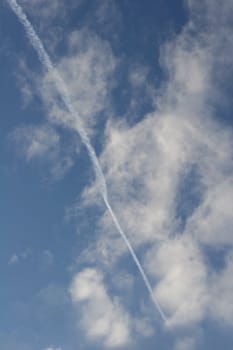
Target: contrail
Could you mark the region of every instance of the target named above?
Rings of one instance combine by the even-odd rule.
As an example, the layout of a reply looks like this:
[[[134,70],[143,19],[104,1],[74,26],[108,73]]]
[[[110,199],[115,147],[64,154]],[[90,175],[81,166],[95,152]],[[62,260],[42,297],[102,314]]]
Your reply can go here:
[[[63,102],[72,118],[71,123],[74,119],[76,122],[76,127],[81,139],[87,150],[95,171],[97,182],[99,186],[99,191],[102,197],[117,230],[121,236],[125,243],[139,271],[152,300],[163,320],[166,321],[166,317],[159,303],[154,295],[152,287],[140,262],[128,238],[122,229],[116,216],[109,202],[107,188],[105,178],[94,148],[91,144],[88,136],[86,132],[83,128],[80,120],[76,112],[73,107],[67,88],[59,73],[54,66],[39,37],[28,19],[21,6],[17,2],[16,0],[7,0],[8,3],[12,10],[16,15],[23,26],[26,32],[27,37],[37,53],[40,61],[45,68],[52,74],[54,82],[58,91],[62,98]]]

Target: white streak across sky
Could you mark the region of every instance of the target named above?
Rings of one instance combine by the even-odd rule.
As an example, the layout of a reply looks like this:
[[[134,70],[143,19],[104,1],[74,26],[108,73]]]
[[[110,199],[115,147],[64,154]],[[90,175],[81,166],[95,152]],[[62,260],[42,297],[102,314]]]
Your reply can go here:
[[[28,38],[38,55],[40,61],[45,68],[52,74],[53,80],[67,110],[69,114],[72,118],[71,122],[75,120],[77,130],[81,138],[82,142],[86,148],[94,168],[100,193],[117,230],[121,236],[125,243],[139,271],[152,300],[163,320],[166,321],[166,317],[159,303],[154,294],[151,284],[129,240],[122,229],[118,220],[109,202],[106,183],[103,172],[95,151],[86,132],[83,128],[79,117],[77,113],[74,109],[65,84],[59,73],[54,66],[41,41],[20,5],[14,0],[7,0],[9,5],[25,29]]]

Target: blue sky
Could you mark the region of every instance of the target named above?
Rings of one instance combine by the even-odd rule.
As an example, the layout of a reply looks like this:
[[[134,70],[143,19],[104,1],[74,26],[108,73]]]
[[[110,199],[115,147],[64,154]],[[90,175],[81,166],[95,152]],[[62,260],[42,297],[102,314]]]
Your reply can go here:
[[[91,0],[18,0],[36,33],[30,39],[12,8],[16,0],[3,0],[0,5],[0,56],[1,68],[0,91],[1,113],[0,144],[1,202],[0,306],[1,310],[0,345],[5,350],[25,350],[154,349],[173,350],[232,349],[233,307],[233,218],[232,214],[233,136],[232,102],[233,46],[232,1],[202,0],[167,1]],[[148,279],[153,295],[167,319],[163,320],[113,220],[114,215],[130,242]],[[101,180],[80,134],[80,127],[94,148],[107,188],[111,211],[107,208],[101,185]],[[39,37],[59,77],[48,71],[44,60],[32,46],[35,35]]]

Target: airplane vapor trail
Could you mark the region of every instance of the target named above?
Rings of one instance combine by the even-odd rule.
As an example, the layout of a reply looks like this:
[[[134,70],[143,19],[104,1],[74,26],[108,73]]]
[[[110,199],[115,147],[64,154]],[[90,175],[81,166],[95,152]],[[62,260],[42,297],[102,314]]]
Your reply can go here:
[[[99,191],[118,232],[121,236],[125,243],[139,271],[152,300],[163,320],[166,321],[166,317],[159,303],[154,295],[152,287],[140,262],[128,238],[122,229],[118,220],[109,202],[106,183],[103,172],[95,151],[86,132],[83,128],[80,120],[73,106],[66,86],[59,73],[54,66],[40,39],[32,25],[28,19],[21,6],[17,2],[16,0],[6,0],[14,13],[15,13],[25,30],[28,38],[31,44],[34,48],[42,65],[45,67],[52,76],[56,87],[72,119],[70,121],[75,122],[75,126],[79,134],[83,144],[85,145],[95,171],[97,182],[99,186]]]

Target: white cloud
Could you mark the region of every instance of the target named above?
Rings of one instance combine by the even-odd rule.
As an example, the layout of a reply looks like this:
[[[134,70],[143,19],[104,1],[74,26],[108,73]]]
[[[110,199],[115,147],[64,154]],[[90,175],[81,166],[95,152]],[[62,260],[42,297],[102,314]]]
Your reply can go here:
[[[90,135],[94,130],[93,126],[103,122],[106,116],[106,112],[111,113],[111,109],[109,101],[110,93],[113,86],[113,75],[117,63],[109,44],[92,33],[87,30],[73,31],[68,38],[68,50],[67,55],[62,57],[57,63],[57,68],[67,86],[71,101],[77,113],[77,120],[70,119],[70,116],[63,105],[57,90],[54,84],[53,78],[49,72],[40,77],[30,74],[30,70],[25,66],[26,62],[21,60],[21,69],[23,73],[19,77],[19,81],[22,85],[22,91],[26,103],[31,102],[34,92],[39,93],[46,107],[48,120],[46,124],[35,126],[25,126],[17,128],[12,135],[18,146],[18,152],[24,155],[28,162],[35,158],[40,161],[46,161],[49,166],[49,172],[53,179],[58,179],[63,178],[66,173],[73,165],[73,158],[74,152],[78,152],[77,137],[74,141],[74,134],[71,135],[69,146],[63,147],[63,140],[61,136],[54,127],[55,124],[59,124],[77,133],[76,122],[77,124],[79,119]],[[29,85],[34,87],[30,90]],[[28,79],[24,78],[28,75]]]
[[[147,256],[148,266],[148,272],[158,278],[158,284],[155,289],[155,293],[165,309],[168,318],[167,327],[182,326],[188,327],[191,324],[196,323],[202,320],[206,313],[206,305],[208,301],[208,292],[206,283],[207,271],[201,253],[195,243],[191,240],[185,237],[180,237],[175,239],[171,239],[164,242],[159,246],[150,251]]]
[[[13,265],[17,264],[22,261],[26,259],[30,256],[32,252],[31,253],[31,249],[27,248],[29,249],[26,249],[20,253],[16,254],[13,254],[10,258],[8,262],[8,265]]]
[[[214,318],[216,320],[220,321],[224,325],[228,326],[233,327],[233,292],[232,294],[233,286],[233,281],[232,277],[233,271],[233,248],[227,257],[224,269],[219,273],[214,273],[212,278],[211,299],[210,309],[210,313]]]
[[[175,346],[174,350],[191,350],[195,349],[195,339],[190,337],[187,337],[178,341],[177,342]]]
[[[22,154],[28,162],[36,159],[43,162],[44,161],[49,165],[50,173],[54,179],[59,179],[63,177],[66,172],[70,169],[73,164],[72,156],[70,154],[73,150],[64,150],[61,140],[60,136],[54,128],[47,124],[35,126],[25,126],[15,129],[11,135],[11,139],[16,143],[17,147],[17,151],[21,157]]]
[[[178,51],[174,61],[175,61],[174,81],[183,89],[191,93],[202,93],[208,83],[208,73],[207,69],[208,67],[205,61],[205,57],[202,57],[204,53],[199,50],[198,49],[196,53],[194,50],[191,53],[187,52]]]
[[[63,18],[66,13],[67,9],[67,7],[64,1],[62,0],[50,0],[49,2],[45,0],[21,0],[21,4],[27,11],[28,12],[36,18],[37,17],[43,18],[43,22],[46,21],[50,21],[57,17],[58,16],[62,16]]]
[[[8,265],[14,265],[18,263],[19,262],[19,258],[18,255],[15,254],[11,256],[8,262]]]
[[[161,64],[167,73],[167,80],[154,95],[155,109],[136,124],[130,127],[126,121],[121,122],[109,117],[105,131],[105,137],[100,161],[106,175],[110,201],[124,229],[136,249],[142,248],[145,253],[142,259],[155,286],[153,290],[168,315],[167,327],[191,327],[209,316],[232,326],[232,255],[225,256],[225,265],[219,270],[204,257],[203,246],[207,245],[218,249],[225,245],[230,251],[233,245],[231,204],[233,195],[232,186],[233,133],[223,125],[214,108],[223,102],[221,89],[233,70],[231,48],[232,29],[228,13],[232,13],[232,5],[229,0],[220,5],[215,1],[199,1],[189,0],[190,20],[178,37],[161,49]],[[57,67],[68,87],[75,108],[81,117],[84,127],[93,133],[93,127],[101,121],[100,113],[112,111],[109,100],[113,76],[117,61],[107,43],[87,31],[78,31],[69,36],[68,55],[57,62]],[[103,275],[95,269],[85,269],[74,276],[70,291],[73,303],[81,309],[81,325],[89,339],[102,342],[106,348],[125,346],[132,340],[132,332],[138,329],[144,336],[151,334],[150,327],[132,319],[116,298],[110,295],[104,283]],[[110,269],[127,251],[111,222],[108,214],[104,212],[98,227],[100,234],[85,259],[104,262]],[[41,95],[46,105],[50,124],[56,123],[75,129],[75,120],[70,120],[59,99],[50,75],[46,74],[39,82]],[[53,153],[59,143],[59,138],[53,129],[43,129],[31,129],[32,137],[23,130],[25,137],[23,149],[27,159]],[[197,187],[201,188],[197,204],[193,198],[193,208],[185,219],[177,211],[177,197],[182,199],[181,186],[193,167],[198,171]],[[147,86],[147,68],[129,72],[129,82],[136,90]],[[83,191],[83,202],[86,206],[98,204],[96,183]],[[176,343],[176,350],[181,350],[194,347],[192,339],[187,338]]]
[[[49,126],[44,125],[38,127],[32,126],[22,127],[15,130],[14,135],[15,139],[21,144],[22,150],[25,156],[28,161],[35,157],[39,157],[43,156],[49,152],[52,153],[55,151],[59,143],[60,139],[59,135]]]
[[[71,298],[74,304],[82,303],[82,308],[81,325],[86,333],[87,337],[91,340],[96,341],[102,341],[105,347],[110,348],[126,346],[130,341],[130,322],[128,314],[124,310],[117,299],[110,297],[104,285],[103,276],[100,272],[94,269],[87,268],[74,276],[70,289]]]
[[[168,73],[168,79],[154,99],[157,108],[134,126],[130,126],[125,122],[109,120],[106,127],[104,148],[100,158],[108,185],[110,201],[124,229],[136,249],[141,247],[146,248],[145,260],[147,269],[155,283],[155,294],[167,312],[168,320],[167,327],[191,327],[206,318],[211,317],[231,323],[231,308],[225,309],[233,302],[230,293],[231,285],[228,281],[232,266],[231,258],[221,272],[216,270],[216,266],[210,262],[204,254],[203,246],[207,244],[218,249],[223,246],[232,247],[232,223],[231,204],[233,196],[232,187],[233,131],[221,123],[221,118],[216,117],[213,101],[220,93],[222,86],[216,76],[216,70],[225,70],[217,56],[217,42],[221,42],[225,26],[212,37],[207,25],[206,32],[201,33],[195,16],[191,15],[191,20],[177,39],[167,44],[161,52],[161,63]],[[100,222],[104,234],[98,236],[95,253],[100,260],[104,259],[110,264],[125,254],[126,250],[120,243],[115,250],[116,234],[105,212]],[[192,198],[193,209],[183,219],[177,209],[177,199],[179,195],[182,202],[181,184],[186,181],[187,174],[194,177],[200,192],[197,202]],[[84,201],[86,205],[97,204],[96,189],[95,184],[84,191]],[[190,173],[193,166],[197,171],[197,176]],[[218,296],[224,292],[224,301]],[[212,9],[206,14],[212,16]]]
[[[195,212],[188,222],[187,227],[187,231],[190,231],[194,235],[202,242],[208,245],[213,246],[229,245],[233,245],[233,238],[231,228],[233,225],[232,209],[233,187],[232,179],[225,178],[224,181],[219,183],[212,187],[208,190],[204,199],[202,203],[199,207]]]
[[[109,100],[112,82],[113,73],[116,65],[116,61],[110,48],[109,44],[86,30],[72,32],[68,39],[68,54],[61,59],[57,65],[58,70],[67,86],[68,91],[73,105],[83,124],[86,128],[91,127],[96,124],[101,120],[103,121],[103,112],[110,109]],[[53,83],[53,78],[48,72],[42,80],[41,91],[42,97],[48,109],[48,113],[51,121],[70,127],[74,127],[76,120],[70,121],[70,117],[62,107],[57,97],[57,92]]]

